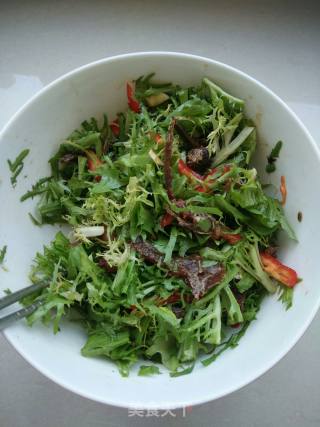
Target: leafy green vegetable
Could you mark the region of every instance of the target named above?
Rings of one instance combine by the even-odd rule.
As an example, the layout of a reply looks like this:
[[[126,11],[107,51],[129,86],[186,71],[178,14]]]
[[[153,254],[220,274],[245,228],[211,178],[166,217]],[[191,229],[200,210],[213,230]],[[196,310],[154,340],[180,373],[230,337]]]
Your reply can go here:
[[[204,84],[207,85],[210,91],[213,102],[218,102],[221,98],[224,102],[228,102],[231,106],[232,104],[232,108],[237,108],[241,111],[244,106],[244,101],[238,98],[233,96],[222,89],[217,85],[213,82],[207,78],[204,78],[203,81]]]
[[[141,376],[148,376],[152,375],[159,374],[161,373],[158,366],[152,365],[141,365],[139,369],[138,375]]]
[[[238,324],[243,322],[243,316],[239,304],[230,288],[231,287],[226,287],[222,290],[221,294],[222,302],[222,307],[226,310],[227,314],[227,324],[230,325]]]
[[[240,147],[246,140],[254,130],[254,128],[250,127],[246,127],[240,132],[236,138],[218,152],[214,159],[213,165],[216,166],[220,164],[226,160],[229,157],[237,150],[240,148]]]
[[[163,337],[162,334],[156,334],[153,342],[146,352],[146,357],[152,357],[156,355],[160,355],[161,361],[163,365],[171,371],[176,371],[180,364],[178,360],[177,353],[177,343],[175,338],[171,335],[167,334]]]
[[[13,187],[15,186],[17,182],[17,178],[22,171],[24,165],[23,160],[26,158],[30,151],[29,149],[23,149],[14,161],[9,160],[9,158],[7,161],[9,166],[10,172],[11,170],[12,175],[10,179]]]
[[[7,250],[7,245],[4,245],[0,251],[0,264],[3,264],[4,262]]]
[[[35,215],[29,215],[36,224],[67,224],[71,230],[65,235],[59,231],[52,242],[36,255],[31,272],[31,282],[47,284],[42,290],[24,299],[24,305],[40,300],[42,305],[27,319],[30,325],[39,320],[52,325],[55,333],[59,331],[61,318],[67,316],[82,324],[88,335],[81,352],[84,357],[101,357],[115,362],[122,376],[128,376],[132,365],[143,359],[148,364],[140,366],[139,375],[143,376],[161,373],[155,363],[163,364],[173,377],[189,374],[200,356],[204,365],[210,364],[225,350],[236,346],[250,324],[256,317],[264,297],[269,293],[278,292],[279,298],[288,308],[292,301],[292,290],[281,285],[265,272],[260,257],[260,252],[276,244],[278,231],[284,230],[290,238],[296,239],[294,233],[287,221],[279,201],[266,195],[255,171],[249,164],[258,142],[254,125],[245,115],[243,102],[205,78],[199,86],[184,88],[168,83],[155,82],[152,74],[135,81],[134,109],[118,113],[116,123],[104,116],[101,123],[93,118],[84,122],[62,142],[50,160],[51,176],[39,179],[20,201],[37,198]],[[191,150],[200,146],[208,158],[204,169],[192,171],[187,165]],[[24,157],[20,157],[9,166],[18,169]],[[272,162],[279,154],[279,147],[271,153]],[[0,255],[3,262],[4,248]]]
[[[275,166],[276,161],[279,157],[281,149],[283,144],[282,141],[278,141],[271,151],[271,152],[267,159],[266,172],[271,173],[275,171],[276,169],[276,164]]]
[[[252,243],[254,244],[243,244],[238,250],[236,254],[235,261],[237,265],[238,265],[246,272],[264,286],[268,292],[273,293],[277,290],[277,286],[274,282],[263,269],[261,263],[258,249],[257,242]]]
[[[179,371],[173,372],[170,373],[170,376],[173,377],[177,377],[190,374],[193,370],[195,365],[195,363],[193,363],[188,367]]]
[[[236,286],[239,292],[242,293],[246,292],[249,289],[256,283],[256,279],[252,276],[243,271],[241,275],[241,279],[236,283]]]
[[[284,305],[286,309],[287,310],[291,308],[293,303],[293,288],[290,288],[285,286],[281,286],[281,287],[279,290],[279,296],[278,300],[280,300]]]
[[[216,360],[218,356],[219,356],[225,351],[229,348],[235,348],[245,333],[250,323],[248,322],[243,325],[239,332],[232,334],[228,340],[223,343],[218,347],[216,352],[212,354],[209,358],[202,360],[201,362],[204,366],[208,366],[209,365]]]

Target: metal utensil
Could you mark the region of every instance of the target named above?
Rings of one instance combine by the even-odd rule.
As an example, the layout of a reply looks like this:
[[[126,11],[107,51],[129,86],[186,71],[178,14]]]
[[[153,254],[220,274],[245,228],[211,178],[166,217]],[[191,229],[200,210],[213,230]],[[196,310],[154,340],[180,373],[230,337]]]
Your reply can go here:
[[[6,308],[19,301],[24,297],[29,295],[47,286],[47,283],[38,283],[40,284],[35,284],[22,289],[15,292],[11,293],[0,299],[0,311]],[[2,330],[10,325],[15,322],[30,315],[41,305],[42,305],[43,301],[39,300],[30,305],[0,318],[0,330]]]

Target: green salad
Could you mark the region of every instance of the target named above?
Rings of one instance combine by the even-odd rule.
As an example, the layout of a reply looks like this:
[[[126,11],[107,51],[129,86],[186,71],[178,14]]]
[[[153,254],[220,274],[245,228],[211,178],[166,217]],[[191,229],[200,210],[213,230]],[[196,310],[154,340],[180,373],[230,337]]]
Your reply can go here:
[[[158,374],[160,369],[151,362],[163,364],[173,377],[191,372],[197,359],[204,365],[211,363],[225,350],[236,345],[256,316],[263,299],[268,293],[275,293],[288,309],[292,303],[293,288],[298,281],[297,273],[277,260],[277,235],[282,229],[292,240],[296,237],[283,212],[286,192],[284,177],[281,185],[282,201],[267,196],[250,161],[256,148],[256,130],[253,122],[245,117],[243,101],[229,94],[205,77],[198,86],[185,88],[169,83],[156,83],[152,74],[127,83],[128,109],[111,122],[105,114],[101,124],[94,118],[86,121],[64,141],[50,161],[52,175],[41,179],[21,199],[38,198],[36,213],[30,217],[37,225],[67,223],[70,227],[70,233],[58,232],[49,246],[36,255],[31,274],[32,282],[46,285],[43,289],[24,300],[25,305],[40,299],[43,304],[27,319],[30,325],[39,320],[53,324],[54,333],[59,331],[60,320],[64,316],[82,324],[87,332],[87,340],[80,352],[86,357],[103,357],[114,362],[123,376],[127,376],[132,366],[142,360],[139,374],[144,375]],[[280,150],[278,142],[278,151],[268,159],[272,173]]]

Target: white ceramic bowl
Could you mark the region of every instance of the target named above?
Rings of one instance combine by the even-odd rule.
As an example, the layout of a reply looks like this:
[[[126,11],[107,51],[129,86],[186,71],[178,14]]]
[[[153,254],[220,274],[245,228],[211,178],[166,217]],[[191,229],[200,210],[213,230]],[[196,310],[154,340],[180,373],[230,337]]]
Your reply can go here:
[[[117,112],[126,108],[125,81],[155,71],[159,79],[186,85],[197,84],[203,76],[208,76],[228,91],[246,101],[246,112],[257,124],[259,141],[256,165],[262,176],[267,154],[277,140],[283,139],[284,145],[275,173],[266,178],[278,187],[280,175],[286,175],[288,192],[286,212],[299,237],[299,245],[284,240],[280,255],[286,263],[296,268],[303,280],[296,288],[293,308],[288,311],[273,297],[266,298],[256,320],[250,327],[237,348],[226,352],[207,368],[198,363],[192,374],[172,379],[167,373],[150,378],[138,377],[136,370],[127,378],[122,378],[113,364],[103,360],[85,358],[80,355],[80,349],[85,341],[85,333],[78,325],[63,323],[61,333],[53,335],[52,330],[41,325],[29,328],[22,322],[6,330],[5,336],[22,356],[41,372],[64,387],[90,399],[118,406],[144,408],[174,408],[201,403],[223,396],[244,386],[268,370],[287,353],[302,335],[317,311],[320,301],[318,246],[320,239],[318,220],[320,200],[317,188],[320,178],[320,159],[317,147],[306,129],[284,102],[263,85],[240,71],[209,59],[180,53],[151,52],[123,55],[102,60],[82,67],[60,78],[45,88],[25,105],[11,120],[0,135],[0,166],[1,174],[0,199],[3,204],[0,212],[1,244],[8,243],[7,265],[10,272],[0,271],[1,290],[8,287],[14,290],[27,285],[29,268],[36,251],[52,238],[58,227],[34,227],[27,215],[33,208],[35,201],[20,203],[19,198],[37,179],[49,173],[47,161],[62,139],[88,117],[101,115],[106,111],[112,119]],[[11,188],[6,158],[13,159],[26,146],[31,149],[17,187]],[[300,209],[303,213],[303,223],[297,222],[297,214]]]

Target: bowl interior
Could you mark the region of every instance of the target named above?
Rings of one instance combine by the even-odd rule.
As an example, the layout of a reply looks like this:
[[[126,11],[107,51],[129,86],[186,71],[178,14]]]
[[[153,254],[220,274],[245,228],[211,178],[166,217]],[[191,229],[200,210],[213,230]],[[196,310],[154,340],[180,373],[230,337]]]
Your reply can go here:
[[[35,201],[19,202],[19,197],[39,178],[49,173],[48,159],[61,141],[85,119],[93,116],[101,118],[105,111],[111,120],[117,112],[126,108],[125,81],[155,71],[158,79],[186,85],[197,84],[203,76],[207,76],[236,96],[245,99],[247,113],[255,122],[258,129],[259,143],[255,163],[263,181],[279,187],[280,175],[286,175],[288,194],[286,213],[298,236],[299,245],[283,239],[281,254],[284,261],[295,268],[304,281],[296,287],[293,307],[287,312],[275,296],[266,298],[256,320],[250,327],[237,348],[227,352],[207,368],[198,363],[191,375],[171,379],[164,369],[162,375],[150,378],[138,377],[135,370],[127,379],[122,378],[113,364],[104,360],[83,358],[79,351],[85,341],[85,332],[77,325],[65,322],[60,333],[54,336],[51,330],[39,324],[30,329],[22,322],[6,330],[5,335],[15,347],[27,360],[48,377],[69,389],[91,399],[120,406],[151,408],[172,408],[204,402],[224,395],[250,382],[273,365],[291,348],[309,324],[319,305],[320,289],[318,285],[317,252],[316,245],[319,239],[317,216],[320,207],[316,187],[320,179],[319,154],[307,132],[282,101],[260,84],[239,71],[207,59],[182,54],[149,53],[121,56],[100,61],[75,71],[52,84],[25,106],[11,121],[0,136],[1,199],[5,204],[0,211],[1,237],[0,245],[8,244],[7,261],[8,272],[0,271],[1,292],[7,287],[13,290],[26,286],[28,273],[35,253],[54,236],[58,228],[49,226],[35,227],[27,215],[34,210]],[[12,189],[6,159],[14,159],[23,148],[31,149],[16,188]],[[285,142],[275,173],[268,176],[263,173],[267,154],[279,138]],[[303,220],[300,224],[297,219],[298,210],[303,212]]]

